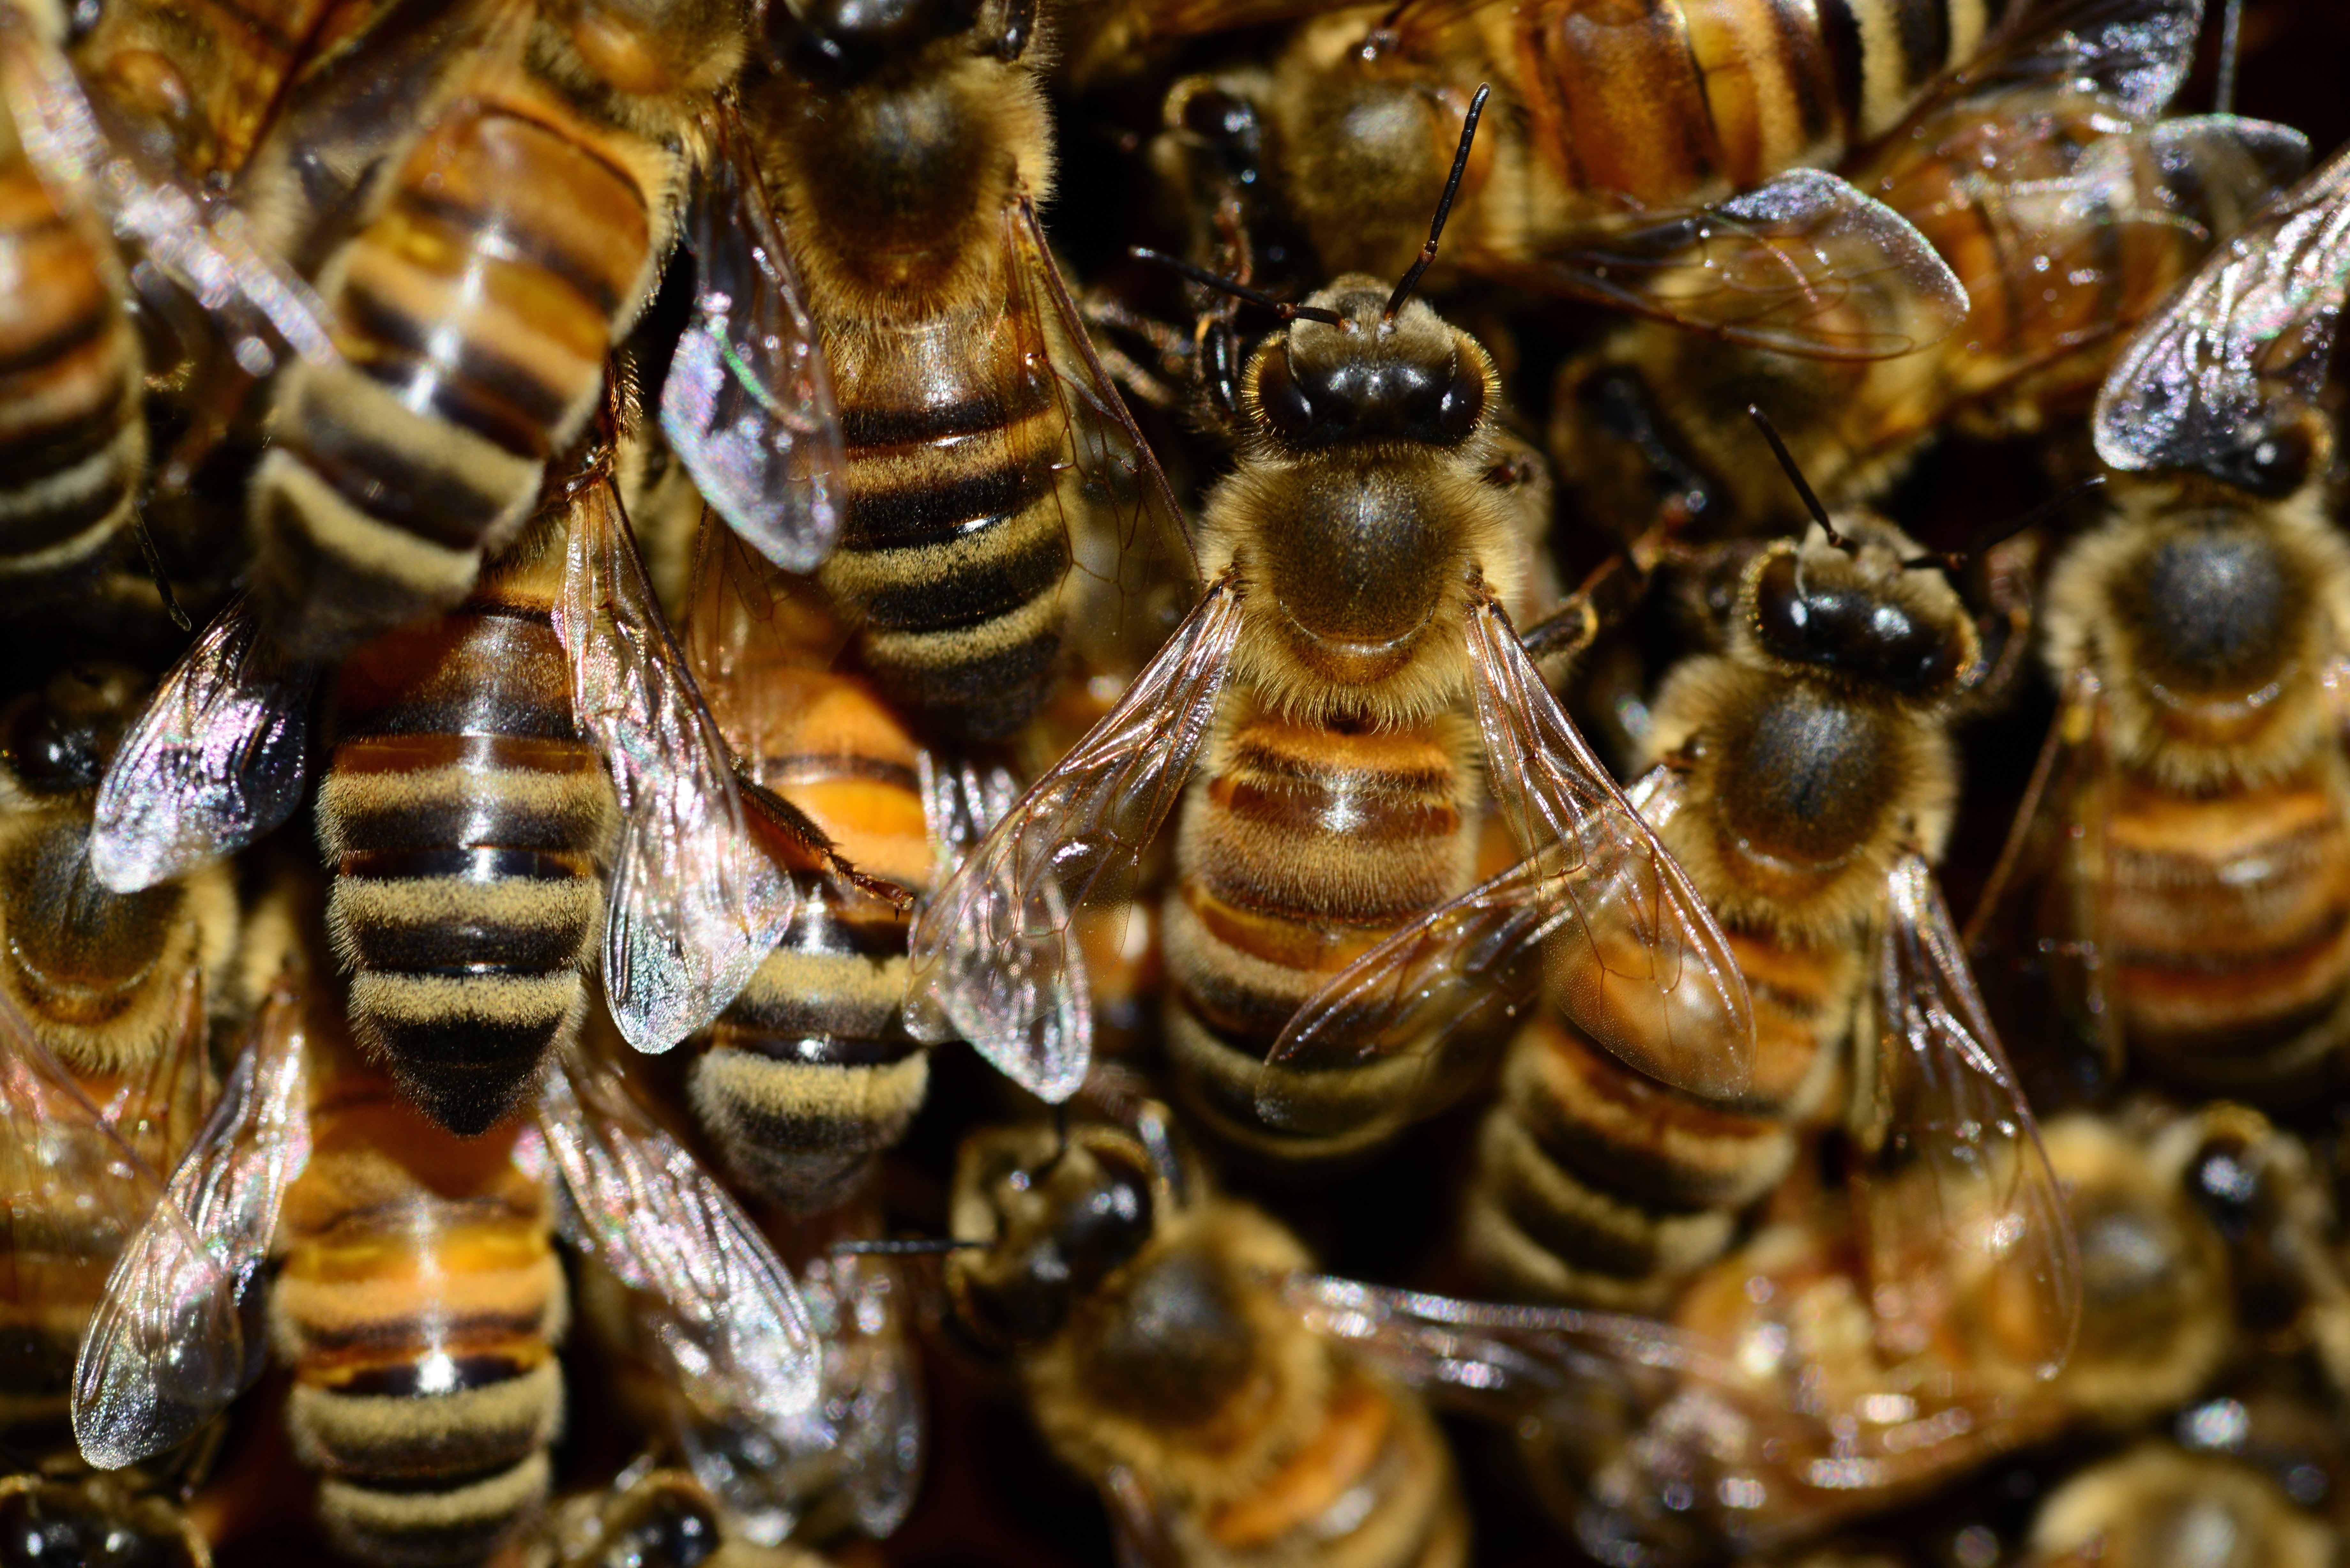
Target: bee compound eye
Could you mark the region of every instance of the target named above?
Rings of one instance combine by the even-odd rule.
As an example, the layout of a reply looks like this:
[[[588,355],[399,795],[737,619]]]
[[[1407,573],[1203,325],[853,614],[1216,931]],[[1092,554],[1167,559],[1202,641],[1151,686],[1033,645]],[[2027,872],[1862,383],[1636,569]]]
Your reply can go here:
[[[1265,422],[1279,435],[1300,440],[1309,433],[1315,422],[1315,410],[1297,383],[1285,345],[1267,353],[1257,379],[1256,400]]]

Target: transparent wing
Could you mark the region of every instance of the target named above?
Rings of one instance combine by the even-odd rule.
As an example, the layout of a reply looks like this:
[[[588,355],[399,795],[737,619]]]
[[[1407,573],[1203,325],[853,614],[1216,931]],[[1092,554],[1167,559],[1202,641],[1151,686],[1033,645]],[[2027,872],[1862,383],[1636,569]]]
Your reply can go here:
[[[1996,1273],[2030,1340],[2026,1361],[2043,1377],[2054,1376],[2069,1355],[2080,1312],[2079,1264],[2073,1229],[2030,1109],[1995,1037],[1930,868],[1922,857],[1910,853],[1898,863],[1887,881],[1887,908],[1878,959],[1878,1035],[1874,1089],[1858,1127],[1874,1312],[1880,1337],[1898,1351],[1911,1336],[1922,1343],[1948,1322],[1968,1284]],[[1941,1267],[1918,1267],[1920,1251],[1938,1255]]]
[[[210,1121],[176,1169],[167,1195],[120,1253],[82,1345],[75,1374],[72,1410],[77,1441],[86,1460],[104,1469],[135,1463],[183,1443],[253,1383],[264,1362],[255,1284],[267,1257],[286,1189],[308,1159],[306,1062],[307,1002],[299,989],[280,989],[257,1015]]]
[[[1520,845],[1558,887],[1542,896],[1569,903],[1581,940],[1549,947],[1549,992],[1577,1028],[1645,1073],[1695,1093],[1721,1098],[1742,1092],[1748,1080],[1754,1026],[1746,986],[1718,927],[1679,867],[1616,785],[1540,676],[1498,604],[1489,601],[1471,613],[1469,649],[1476,706],[1496,800],[1518,835]]]
[[[1524,260],[1481,252],[1462,263],[1479,273],[1539,289],[1568,293],[1743,345],[1816,358],[1862,360],[1899,357],[1939,341],[1958,328],[1970,309],[1967,292],[1946,262],[1907,220],[1835,175],[1808,169],[1793,171],[1752,192],[1690,212],[1642,212],[1574,234]]]
[[[610,483],[602,481],[583,487],[572,504],[565,578],[554,622],[570,661],[576,719],[598,741],[619,796],[622,826],[608,895],[603,973],[608,1003],[624,1036],[639,1050],[660,1053],[709,1023],[733,1001],[775,943],[797,904],[794,885],[757,846],[725,745],[667,628]]]
[[[163,680],[108,766],[98,794],[88,855],[99,881],[117,893],[135,892],[237,852],[290,817],[303,794],[317,666],[286,660],[266,639],[242,595],[222,610]]]
[[[2310,410],[2325,380],[2345,290],[2350,290],[2350,151],[2345,150],[2277,200],[2216,252],[2120,355],[2099,393],[2092,421],[2099,458],[2116,469],[2188,468],[2234,480],[2262,462],[2256,451],[2278,428]]]
[[[992,1064],[1040,1097],[1057,1103],[1074,1094],[1086,1077],[1092,1022],[1075,921],[1087,909],[1117,908],[1131,897],[1141,855],[1175,805],[1209,733],[1242,618],[1238,590],[1220,581],[1115,707],[1020,798],[923,908],[911,932],[908,1026],[925,1039],[967,1038]]]
[[[2027,1049],[2022,1064],[2033,1088],[2074,1095],[2115,1082],[2122,1065],[2123,1042],[2103,983],[2104,812],[2097,800],[2106,767],[2101,682],[2085,669],[2073,673],[1997,864],[1962,933],[1964,948],[1987,993],[1989,1015],[2030,1041],[2044,1038],[2051,1012],[2087,1032],[2098,1056],[2085,1077],[2076,1063],[2043,1062]]]
[[[1066,607],[1066,635],[1088,670],[1135,671],[1159,649],[1201,595],[1200,574],[1180,512],[1155,455],[1098,359],[1082,318],[1051,255],[1032,202],[1024,195],[1007,213],[1012,302],[1008,318],[1025,358],[1050,370],[1049,383],[1066,427],[1065,455],[1069,468],[1055,493],[1066,510],[1075,568],[1069,582],[1076,599]]]
[[[1559,1413],[1579,1404],[1594,1383],[1661,1385],[1657,1374],[1721,1380],[1732,1375],[1716,1345],[1653,1319],[1565,1308],[1485,1303],[1323,1276],[1297,1275],[1286,1283],[1285,1295],[1313,1326],[1349,1345],[1401,1382],[1444,1396],[1450,1403],[1507,1421],[1528,1413]]]
[[[1311,1093],[1311,1073],[1371,1062],[1421,1060],[1420,1081],[1445,1076],[1457,1043],[1489,1038],[1533,1005],[1542,986],[1542,971],[1533,961],[1556,938],[1579,941],[1583,906],[1570,893],[1577,885],[1553,857],[1523,859],[1364,954],[1301,1007],[1270,1051],[1258,1095],[1259,1113],[1274,1125],[1315,1131],[1344,1130],[1328,1123],[1327,1096]],[[1653,831],[1669,820],[1680,803],[1679,776],[1660,765],[1626,792],[1626,803]],[[1423,1092],[1403,1094],[1399,1114],[1408,1114]]]
[[[567,1193],[567,1235],[622,1282],[645,1296],[653,1335],[689,1398],[704,1408],[731,1412],[760,1429],[782,1428],[804,1417],[819,1396],[820,1350],[797,1287],[766,1241],[723,1187],[638,1104],[614,1065],[575,1044],[558,1054],[537,1102],[537,1125]]]
[[[265,247],[242,212],[225,198],[182,177],[130,125],[115,123],[111,110],[86,95],[68,58],[40,36],[22,7],[0,7],[0,89],[30,160],[61,205],[102,213],[113,230],[201,306],[231,340],[232,356],[251,375],[271,369],[282,347],[314,361],[336,358],[326,310],[307,284]]]
[[[790,572],[810,572],[828,556],[839,533],[845,460],[836,405],[818,337],[767,199],[730,113],[721,113],[713,154],[701,171],[687,216],[687,235],[698,267],[693,313],[676,347],[661,395],[660,428],[707,502],[766,558]]]

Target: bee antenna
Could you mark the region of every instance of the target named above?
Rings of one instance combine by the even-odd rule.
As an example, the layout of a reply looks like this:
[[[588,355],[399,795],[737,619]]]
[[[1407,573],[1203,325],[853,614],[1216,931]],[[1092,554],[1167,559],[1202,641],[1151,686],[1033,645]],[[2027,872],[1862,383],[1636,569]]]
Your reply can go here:
[[[1055,1137],[1055,1147],[1051,1156],[1031,1173],[1032,1177],[1041,1179],[1049,1176],[1067,1155],[1069,1148],[1069,1107],[1065,1100],[1053,1106]]]
[[[1856,545],[1835,530],[1825,506],[1801,471],[1773,422],[1757,404],[1750,404],[1746,411],[1757,426],[1812,517],[1825,532],[1829,544],[1849,554],[1856,553]]]
[[[930,1255],[987,1247],[993,1243],[984,1241],[947,1238],[900,1238],[838,1241],[829,1249],[834,1255]]]
[[[1133,259],[1161,265],[1203,286],[1274,311],[1284,321],[1301,318],[1343,327],[1347,324],[1337,311],[1277,300],[1262,291],[1186,261],[1147,247],[1133,246],[1128,253]]]
[[[2106,485],[2106,475],[2094,474],[2075,483],[2045,501],[2008,520],[1985,526],[1977,533],[1961,550],[1949,552],[1929,552],[1900,563],[1905,569],[1933,567],[1953,574],[1971,558],[2057,514],[2080,497]]]
[[[1390,321],[1409,298],[1437,254],[1440,239],[1464,175],[1479,120],[1490,93],[1490,84],[1481,84],[1466,114],[1456,154],[1423,250],[1396,286],[1385,308],[1383,319]]]
[[[159,549],[142,514],[135,510],[132,514],[132,527],[146,569],[160,596],[162,607],[174,626],[182,632],[192,630],[192,621],[177,600]]]
[[[2241,0],[2228,0],[2223,9],[2213,105],[2214,112],[2224,115],[2231,113],[2236,85],[2241,8]]]

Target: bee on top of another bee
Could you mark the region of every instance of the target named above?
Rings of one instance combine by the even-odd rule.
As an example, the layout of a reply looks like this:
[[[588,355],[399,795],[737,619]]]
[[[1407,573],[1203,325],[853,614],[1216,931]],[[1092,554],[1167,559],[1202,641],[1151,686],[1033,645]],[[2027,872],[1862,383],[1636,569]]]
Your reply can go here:
[[[1257,1058],[1302,1002],[1367,945],[1469,885],[1483,805],[1494,799],[1522,847],[1551,868],[1536,897],[1576,923],[1592,982],[1581,997],[1589,1027],[1665,1078],[1720,1085],[1742,1079],[1752,1026],[1744,990],[1712,920],[1556,704],[1512,624],[1529,577],[1523,485],[1500,463],[1498,377],[1481,346],[1411,296],[1422,265],[1391,286],[1351,276],[1317,294],[1252,355],[1239,388],[1240,464],[1208,497],[1200,532],[1209,591],[1117,706],[1014,805],[924,908],[912,937],[920,1028],[961,1034],[1049,1099],[1066,1098],[1084,1079],[1091,1031],[1081,956],[1087,913],[1124,902],[1149,843],[1184,801],[1166,931],[1175,1050],[1196,1090],[1235,1131],[1253,1119]],[[1449,1064],[1362,1073],[1360,1058],[1291,1064],[1291,1082],[1312,1090],[1319,1138],[1378,1137],[1453,1085]],[[1456,182],[1474,145],[1471,113],[1454,158]],[[1422,259],[1434,256],[1447,210],[1440,202]]]
[[[2018,1012],[2055,1008],[2087,1050],[2052,1046],[2051,1088],[2075,1095],[2109,1085],[2125,1065],[2189,1092],[2254,1096],[2282,1107],[2336,1081],[2350,1020],[2350,772],[2340,738],[2350,564],[2333,515],[2336,441],[2318,396],[2349,270],[2350,158],[2337,155],[2220,249],[2124,352],[2101,393],[2094,428],[2101,453],[2116,472],[2112,516],[2066,546],[2051,573],[2045,597],[2045,649],[2062,706],[2002,864],[1969,933],[1981,965],[2011,982],[2001,1000]]]

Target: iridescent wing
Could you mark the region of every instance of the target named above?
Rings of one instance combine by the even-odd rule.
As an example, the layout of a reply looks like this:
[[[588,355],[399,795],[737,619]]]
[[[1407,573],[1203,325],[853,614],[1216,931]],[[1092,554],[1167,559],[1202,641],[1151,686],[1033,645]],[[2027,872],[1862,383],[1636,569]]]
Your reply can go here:
[[[1074,564],[1064,605],[1066,634],[1085,669],[1122,673],[1137,670],[1159,649],[1201,595],[1200,574],[1179,505],[1151,449],[1104,369],[1045,241],[1032,202],[1024,195],[1006,214],[1012,286],[1008,321],[1032,369],[1045,370],[1064,425],[1066,472],[1055,493],[1063,507],[1076,509],[1066,521]]]
[[[1490,1038],[1534,1005],[1544,976],[1533,960],[1560,943],[1578,947],[1575,955],[1551,963],[1554,973],[1589,992],[1594,981],[1612,988],[1615,977],[1591,971],[1584,920],[1593,912],[1606,919],[1625,899],[1607,884],[1637,874],[1637,840],[1619,827],[1602,865],[1577,871],[1565,865],[1566,849],[1524,858],[1364,954],[1302,1006],[1273,1046],[1259,1086],[1258,1111],[1273,1125],[1335,1134],[1357,1124],[1332,1124],[1327,1096],[1312,1094],[1312,1074],[1376,1062],[1419,1061],[1421,1083],[1442,1077],[1461,1043]],[[1623,800],[1650,835],[1672,817],[1680,804],[1679,776],[1661,765],[1635,784]],[[1684,1067],[1720,1082],[1739,1056],[1726,1045],[1722,1061],[1694,1061]],[[1404,1092],[1377,1114],[1409,1116],[1429,1091]],[[1660,866],[1679,872],[1659,848]],[[1361,1109],[1347,1105],[1339,1113],[1357,1116]]]
[[[2016,7],[1961,67],[1948,74],[1919,102],[1906,123],[1884,140],[1896,140],[1916,120],[1957,102],[1977,100],[2022,87],[2065,93],[2092,100],[2113,113],[2133,119],[2152,119],[2168,104],[2191,69],[2203,14],[2203,0],[2046,0]]]
[[[697,268],[693,314],[679,340],[661,392],[660,420],[663,433],[705,498],[740,535],[777,566],[793,572],[810,572],[829,555],[839,532],[846,462],[832,390],[817,333],[765,194],[730,111],[722,111],[689,208],[686,231]]]
[[[766,1241],[718,1181],[639,1106],[615,1067],[575,1044],[558,1053],[541,1091],[536,1119],[568,1195],[566,1234],[646,1301],[653,1334],[687,1397],[702,1408],[730,1412],[762,1430],[781,1428],[804,1417],[819,1396],[822,1355],[797,1287]]]
[[[2116,1082],[2123,1064],[2123,1041],[2104,985],[2105,813],[2098,800],[2107,769],[2101,682],[2084,669],[2072,675],[2001,855],[1961,936],[1964,947],[1989,994],[1988,1013],[2034,1038],[2044,1033],[2052,1012],[2089,1034],[2097,1054],[2086,1078],[2076,1063],[2043,1062],[2028,1051],[2022,1065],[2032,1086],[2075,1094]]]
[[[1939,341],[1960,327],[1970,308],[1967,292],[1945,261],[1906,219],[1833,174],[1803,168],[1714,205],[1686,212],[1640,211],[1583,229],[1523,256],[1481,252],[1462,256],[1465,269],[1532,288],[1569,294],[1751,347],[1815,358],[1863,360],[1899,357]]]
[[[1913,1348],[1949,1324],[1970,1283],[1996,1274],[2031,1340],[2030,1365],[2043,1377],[2054,1376],[2069,1355],[2080,1312],[2079,1264],[2073,1229],[2030,1109],[1995,1037],[1929,864],[1913,852],[1899,859],[1887,880],[1884,927],[1879,938],[1876,1060],[1862,1068],[1855,1128],[1865,1163],[1860,1174],[1876,1322],[1880,1338],[1896,1353]],[[1941,1267],[1919,1268],[1920,1251],[1937,1257]]]
[[[2350,292],[2350,151],[2344,151],[2269,206],[2218,251],[2123,351],[2100,390],[2092,421],[2099,458],[2116,469],[2182,468],[2263,489],[2261,474],[2275,459],[2269,447],[2281,429],[2310,412],[2325,380],[2345,290]]]
[[[30,160],[62,207],[102,213],[111,228],[200,306],[229,338],[233,358],[250,374],[263,374],[275,365],[280,347],[319,362],[336,358],[325,307],[302,278],[269,253],[238,207],[186,178],[149,150],[147,140],[85,92],[68,57],[40,35],[23,7],[0,7],[0,90]]]
[[[170,1180],[167,1201],[154,1209],[120,1254],[80,1349],[71,1403],[77,1440],[85,1459],[102,1469],[119,1468],[168,1450],[191,1437],[257,1378],[264,1362],[254,1287],[267,1257],[285,1192],[308,1158],[306,1063],[307,1000],[299,989],[281,988],[257,1015],[212,1117]]]
[[[1019,799],[923,908],[911,932],[908,1026],[923,1039],[967,1038],[993,1064],[1044,1099],[1064,1101],[1082,1085],[1090,1056],[1091,1008],[1074,923],[1086,909],[1118,908],[1131,898],[1141,856],[1174,806],[1210,732],[1243,617],[1238,589],[1219,581],[1112,710]]]
[[[116,893],[135,892],[237,852],[284,822],[300,803],[305,786],[312,704],[319,667],[286,660],[265,637],[246,599],[240,596],[219,613],[161,683],[109,764],[98,794],[88,855],[99,880]]]
[[[602,971],[608,1003],[626,1039],[639,1051],[661,1052],[709,1023],[732,1002],[772,949],[796,907],[796,890],[758,846],[723,740],[667,628],[610,482],[600,479],[581,488],[571,505],[565,578],[553,622],[570,660],[574,716],[598,742],[619,796],[622,826],[608,890]]]

